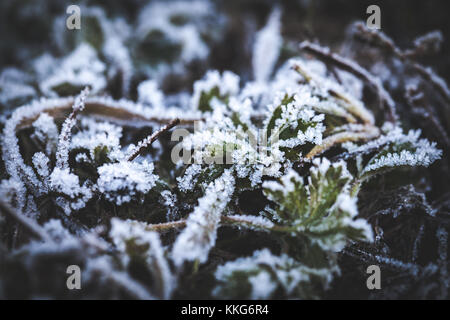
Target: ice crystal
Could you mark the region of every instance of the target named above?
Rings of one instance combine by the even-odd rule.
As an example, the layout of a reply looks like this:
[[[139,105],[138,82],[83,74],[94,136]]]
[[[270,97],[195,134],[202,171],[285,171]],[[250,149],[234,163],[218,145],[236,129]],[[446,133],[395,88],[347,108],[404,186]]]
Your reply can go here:
[[[188,219],[186,228],[178,237],[174,244],[172,252],[172,257],[176,265],[180,266],[186,261],[193,261],[197,260],[202,263],[207,261],[209,250],[214,246],[221,215],[230,200],[231,195],[233,194],[235,181],[230,170],[226,170],[222,175],[208,186],[203,197],[199,199],[198,205],[190,215]]]
[[[317,243],[324,251],[341,251],[348,240],[372,240],[372,230],[364,219],[355,219],[358,213],[356,199],[351,197],[348,190],[352,177],[347,170],[344,162],[330,163],[326,158],[313,160],[315,165],[311,168],[307,186],[302,178],[293,169],[280,178],[280,182],[268,181],[263,183],[264,191],[268,198],[278,204],[275,208],[268,211],[273,220],[291,227],[291,231],[306,235],[313,243]]]
[[[285,254],[278,256],[273,255],[267,248],[262,250],[255,251],[252,256],[238,259],[227,263],[218,267],[215,273],[215,275],[220,284],[213,290],[215,295],[222,298],[241,299],[268,299],[274,296],[276,290],[282,290],[287,297],[317,298],[314,291],[313,286],[313,282],[328,284],[332,278],[333,271],[322,269],[313,269],[301,264]]]
[[[254,46],[252,63],[255,80],[257,82],[262,82],[267,81],[271,74],[278,58],[282,42],[282,38],[280,34],[281,22],[280,24],[281,13],[279,9],[275,9],[270,15],[266,26],[258,32]]]
[[[96,51],[87,44],[82,44],[69,56],[62,61],[60,68],[48,77],[40,82],[40,88],[43,93],[50,97],[71,95],[76,93],[82,88],[89,86],[93,93],[97,93],[106,87],[106,80],[104,74],[106,66],[98,59]]]
[[[1,142],[0,187],[1,233],[0,258],[9,268],[0,268],[0,297],[11,295],[4,284],[21,282],[9,277],[10,270],[43,270],[50,273],[60,272],[62,261],[82,265],[84,293],[94,288],[108,297],[152,299],[190,296],[194,292],[203,298],[321,298],[341,269],[352,280],[363,264],[376,263],[411,278],[413,285],[432,277],[439,280],[423,290],[445,299],[448,291],[448,231],[445,226],[448,194],[436,194],[436,167],[429,168],[423,176],[410,175],[407,187],[398,187],[397,175],[365,181],[396,168],[427,167],[445,155],[445,125],[445,108],[431,107],[448,101],[448,85],[429,68],[414,59],[438,52],[443,37],[437,32],[418,38],[409,50],[401,50],[385,34],[365,30],[364,24],[356,24],[358,35],[385,49],[380,60],[375,49],[350,52],[356,44],[341,46],[343,57],[315,43],[301,42],[300,51],[292,49],[290,26],[284,24],[291,15],[282,4],[254,17],[227,21],[215,5],[207,0],[152,2],[121,17],[115,9],[82,6],[83,29],[67,33],[64,14],[51,19],[54,50],[35,57],[35,53],[17,49],[26,71],[7,67],[0,72]],[[46,274],[39,278],[22,277],[34,297],[42,298],[42,279],[54,279]],[[409,128],[418,123],[415,115],[433,124],[434,132],[423,125],[424,137],[444,137],[438,144],[419,137],[422,131]],[[43,8],[29,4],[27,14],[41,22]],[[430,229],[437,252],[423,255],[423,248],[430,239]],[[236,64],[226,65],[226,56],[246,57]],[[412,250],[406,254],[395,252],[399,236],[401,246]],[[197,279],[209,285],[201,288],[192,285]],[[405,115],[405,104],[412,106],[412,115]],[[180,130],[170,138],[167,132],[175,127]],[[371,65],[372,74],[361,66]],[[405,285],[391,290],[400,293]],[[443,165],[438,175],[448,171]],[[410,237],[404,229],[414,229]],[[173,159],[176,150],[182,158]],[[380,201],[390,206],[377,207]]]
[[[109,164],[105,164],[98,168],[99,177],[97,183],[98,189],[104,196],[108,200],[120,205],[138,199],[155,186],[155,182],[159,178],[153,174],[153,164],[145,161],[141,163],[122,161],[121,162]]]

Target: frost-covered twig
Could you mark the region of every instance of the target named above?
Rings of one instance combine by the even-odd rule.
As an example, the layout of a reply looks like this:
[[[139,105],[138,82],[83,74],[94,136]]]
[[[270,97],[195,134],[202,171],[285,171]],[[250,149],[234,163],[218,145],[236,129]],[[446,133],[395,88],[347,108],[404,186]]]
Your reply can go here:
[[[177,117],[176,119],[174,119],[168,124],[163,127],[159,130],[155,132],[151,135],[144,139],[140,141],[128,157],[127,159],[128,161],[132,161],[142,153],[144,149],[145,149],[151,145],[152,143],[158,139],[160,135],[169,130],[181,122],[180,121]]]
[[[337,66],[337,67],[354,74],[355,75],[368,83],[376,89],[380,100],[388,112],[389,121],[396,122],[398,118],[395,107],[395,103],[389,93],[383,87],[380,80],[372,75],[366,70],[356,63],[329,51],[329,49],[309,42],[310,41],[305,41],[300,44],[300,48],[307,52],[315,55],[326,62]]]
[[[285,226],[277,225],[266,219],[261,217],[256,216],[240,215],[236,215],[230,216],[222,215],[220,218],[221,225],[232,226],[240,228],[244,228],[252,230],[261,230],[278,232],[289,233],[295,231],[295,229],[289,226]],[[154,224],[149,224],[146,226],[146,230],[159,232],[163,232],[183,228],[186,226],[186,219],[181,219],[176,221],[164,223]]]
[[[57,150],[56,155],[56,167],[63,169],[67,169],[69,166],[68,162],[69,144],[69,140],[71,135],[71,131],[76,122],[76,118],[79,112],[83,111],[85,107],[85,102],[86,98],[89,93],[89,87],[84,88],[75,100],[73,105],[71,114],[68,117],[63,124],[59,137]]]
[[[450,103],[450,91],[444,80],[440,77],[430,68],[425,67],[414,61],[412,59],[415,55],[411,50],[407,51],[403,51],[395,45],[394,41],[381,31],[368,29],[362,21],[354,24],[354,34],[360,39],[381,47],[387,50],[402,60],[411,62],[411,66],[425,79],[430,82],[435,89],[443,96],[447,103]]]

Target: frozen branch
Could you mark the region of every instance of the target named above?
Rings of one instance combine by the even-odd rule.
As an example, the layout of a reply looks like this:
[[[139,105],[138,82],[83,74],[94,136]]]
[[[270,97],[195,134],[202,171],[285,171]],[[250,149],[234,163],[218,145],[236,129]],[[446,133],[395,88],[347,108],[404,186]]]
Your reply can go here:
[[[163,127],[159,130],[155,132],[154,133],[143,140],[140,141],[135,148],[131,153],[127,159],[128,161],[132,161],[142,153],[144,149],[148,147],[155,141],[159,138],[161,134],[168,131],[181,122],[178,118],[173,120],[168,124]]]

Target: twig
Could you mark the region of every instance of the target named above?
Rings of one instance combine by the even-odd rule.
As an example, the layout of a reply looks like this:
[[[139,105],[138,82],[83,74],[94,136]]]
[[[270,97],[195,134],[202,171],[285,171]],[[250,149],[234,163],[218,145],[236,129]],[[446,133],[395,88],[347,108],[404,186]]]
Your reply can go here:
[[[435,89],[443,96],[447,103],[450,103],[450,91],[443,79],[438,76],[429,68],[427,68],[412,60],[414,56],[410,51],[403,51],[395,45],[394,41],[382,32],[368,29],[363,23],[360,22],[355,24],[354,30],[354,34],[360,39],[382,48],[393,54],[403,61],[407,61],[410,62],[412,67],[425,79],[430,82]]]
[[[63,169],[68,168],[68,153],[69,151],[68,146],[72,128],[75,124],[77,114],[85,108],[85,102],[86,98],[89,93],[89,88],[87,87],[81,91],[81,92],[76,98],[72,107],[72,111],[63,124],[59,137],[57,150],[56,155],[56,167]]]
[[[144,139],[139,142],[128,158],[127,161],[132,161],[141,154],[141,152],[159,138],[159,136],[165,132],[166,132],[175,126],[180,123],[180,119],[176,118],[166,125],[159,130],[155,132],[151,135]]]
[[[356,63],[329,51],[329,49],[309,42],[310,41],[305,41],[300,44],[300,49],[304,50],[309,53],[317,56],[328,64],[332,64],[343,70],[351,73],[370,84],[377,91],[381,104],[387,109],[390,122],[397,122],[398,118],[395,108],[395,103],[390,95],[383,87],[379,79],[375,77]]]
[[[13,219],[21,225],[26,229],[36,238],[45,242],[53,242],[53,241],[46,231],[33,220],[27,217],[23,214],[19,213],[8,205],[8,204],[0,200],[0,209],[4,214]]]
[[[241,219],[237,216],[221,216],[221,224],[232,226],[237,226],[246,227],[250,229],[258,230],[263,230],[279,232],[290,232],[294,231],[294,227],[277,225],[269,226],[265,226],[259,223],[253,223],[252,221]],[[181,219],[176,221],[164,223],[156,224],[150,224],[146,226],[146,229],[150,231],[163,232],[183,228],[186,226],[186,219]]]

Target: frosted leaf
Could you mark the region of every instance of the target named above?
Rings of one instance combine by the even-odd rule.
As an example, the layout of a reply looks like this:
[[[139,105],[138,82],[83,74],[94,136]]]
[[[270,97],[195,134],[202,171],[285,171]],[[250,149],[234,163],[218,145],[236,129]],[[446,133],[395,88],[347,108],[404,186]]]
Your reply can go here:
[[[225,170],[221,176],[209,184],[205,191],[204,196],[198,200],[198,204],[188,218],[186,223],[186,227],[177,238],[173,246],[171,255],[175,264],[180,268],[185,261],[193,261],[197,260],[201,263],[206,263],[210,249],[214,246],[221,215],[230,200],[234,190],[234,185],[235,181],[230,170]]]
[[[61,220],[55,219],[51,219],[43,225],[43,229],[49,234],[52,239],[58,243],[60,243],[63,241],[76,241],[73,235],[71,235],[69,231],[65,228],[63,226],[61,222]]]
[[[214,70],[215,71],[208,71],[203,79],[199,80],[194,83],[194,91],[191,100],[191,105],[193,109],[203,111],[201,112],[212,111],[211,101],[215,98],[223,102],[227,101],[230,96],[236,95],[239,91],[239,77],[230,71],[225,71],[221,76],[218,71]]]
[[[198,175],[200,174],[202,170],[201,166],[197,164],[193,164],[188,167],[185,172],[184,176],[180,177],[177,177],[178,185],[179,189],[184,192],[185,192],[189,191],[193,189],[198,179]]]
[[[325,286],[329,284],[338,269],[316,269],[310,268],[295,260],[285,254],[278,256],[273,255],[268,249],[262,249],[254,252],[252,256],[238,259],[219,266],[215,272],[215,277],[219,281],[219,285],[214,289],[213,294],[218,297],[232,299],[268,299],[272,298],[276,291],[281,292],[286,298],[299,298],[306,299],[317,298],[317,293],[314,287],[318,284]]]
[[[159,90],[157,82],[153,80],[147,80],[140,83],[137,89],[138,91],[138,100],[140,103],[147,104],[155,108],[164,108],[164,96],[163,91]]]
[[[80,122],[81,130],[74,135],[72,137],[69,149],[71,150],[84,149],[88,150],[89,154],[89,159],[85,159],[88,161],[95,161],[97,155],[103,150],[104,150],[109,161],[119,160],[124,157],[120,149],[120,139],[122,136],[122,127],[106,122],[99,122],[89,118],[83,118]],[[78,156],[82,154],[77,154]]]
[[[370,142],[360,147],[355,147],[351,149],[352,153],[368,151],[375,147],[379,150],[368,162],[360,174],[363,179],[369,178],[375,175],[397,167],[414,166],[423,166],[427,167],[437,160],[441,158],[442,151],[436,148],[436,143],[431,143],[425,139],[419,139],[420,131],[409,130],[408,134],[404,134],[400,128],[395,127],[382,136],[378,139]]]
[[[325,129],[323,122],[324,118],[323,114],[318,114],[310,107],[319,101],[317,98],[311,96],[310,92],[303,90],[293,95],[285,94],[280,93],[275,99],[272,105],[268,106],[268,114],[270,115],[265,122],[265,129],[269,137],[279,139],[279,143],[280,147],[285,147],[292,148],[309,142],[315,144],[321,144],[322,140],[322,135]]]
[[[87,182],[81,185],[78,176],[70,172],[69,168],[63,169],[56,166],[50,175],[49,182],[51,190],[57,194],[62,195],[56,198],[56,202],[64,211],[68,216],[73,211],[79,210],[85,207],[87,201],[91,199],[93,195],[93,193]]]
[[[162,245],[158,233],[145,230],[146,225],[137,221],[128,220],[124,221],[114,217],[111,221],[111,229],[109,235],[117,248],[122,254],[122,259],[125,266],[129,265],[131,260],[138,258],[143,258],[149,271],[154,275],[154,282],[151,288],[163,299],[169,299],[174,288],[174,278],[172,274],[167,260],[165,257],[165,249]]]
[[[254,76],[256,82],[264,82],[268,80],[278,59],[282,43],[281,30],[281,13],[280,9],[275,9],[269,16],[266,26],[259,31],[256,35],[253,51],[253,55],[252,64]]]
[[[280,182],[272,181],[263,182],[264,193],[270,200],[276,203],[274,210],[269,210],[268,214],[274,220],[291,227],[292,232],[304,235],[314,243],[318,244],[323,250],[337,252],[343,249],[348,240],[373,240],[371,226],[363,219],[355,219],[358,213],[355,199],[349,195],[349,185],[352,177],[347,170],[344,162],[331,163],[326,159],[314,159],[307,185],[295,171],[291,170],[281,178]]]
[[[153,164],[145,161],[141,163],[125,161],[120,161],[119,163],[105,164],[98,168],[99,177],[97,181],[98,190],[100,191],[107,200],[113,202],[119,206],[134,200],[143,200],[143,196],[151,190],[156,184],[158,177],[153,172]]]
[[[22,187],[18,191],[18,196],[20,200],[18,209],[22,209],[26,202],[26,192],[28,187],[31,193],[37,196],[48,191],[47,189],[37,177],[32,168],[25,163],[20,151],[18,139],[16,133],[17,128],[25,119],[36,119],[46,111],[62,105],[66,105],[71,102],[71,99],[54,99],[50,100],[44,99],[36,100],[29,104],[16,109],[12,114],[10,118],[6,121],[1,141],[3,150],[9,150],[2,155],[6,170],[13,180],[22,184]]]
[[[106,67],[103,62],[99,60],[95,51],[92,47],[85,43],[79,46],[73,53],[61,61],[61,66],[50,76],[40,81],[40,89],[45,95],[51,97],[72,95],[78,92],[84,87],[89,86],[94,94],[99,92],[106,87],[106,80],[104,74]]]
[[[56,151],[58,140],[58,130],[53,118],[46,113],[42,113],[38,118],[33,124],[34,131],[32,136],[38,139],[45,147],[45,154],[50,155]]]

